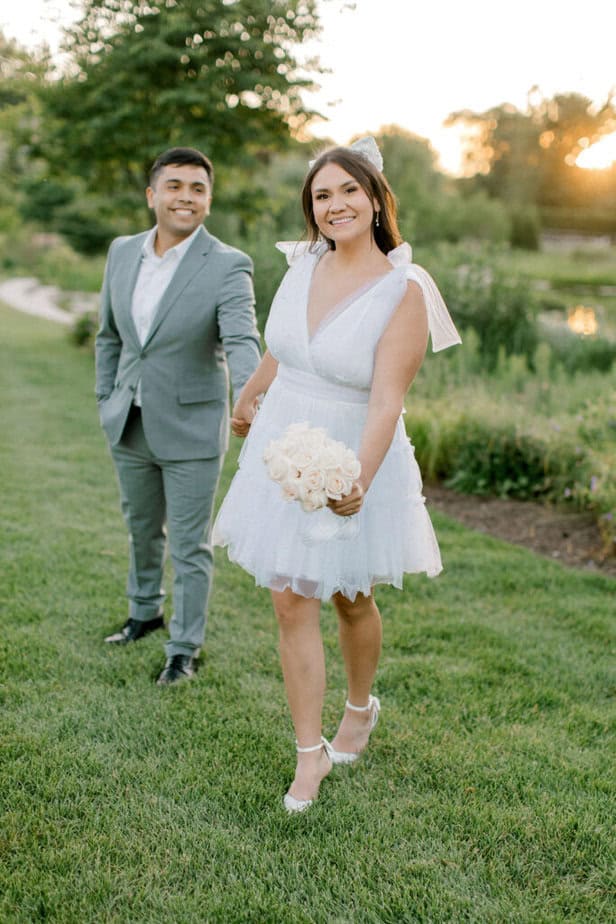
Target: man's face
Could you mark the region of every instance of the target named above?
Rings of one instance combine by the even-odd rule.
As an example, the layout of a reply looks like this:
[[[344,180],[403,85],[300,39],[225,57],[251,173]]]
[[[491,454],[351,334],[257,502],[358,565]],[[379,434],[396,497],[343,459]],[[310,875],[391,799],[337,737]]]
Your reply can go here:
[[[209,213],[211,201],[211,194],[209,178],[204,168],[197,165],[166,165],[159,173],[152,187],[148,187],[146,191],[148,206],[154,210],[159,231],[179,241],[189,236],[195,229],[201,225]]]

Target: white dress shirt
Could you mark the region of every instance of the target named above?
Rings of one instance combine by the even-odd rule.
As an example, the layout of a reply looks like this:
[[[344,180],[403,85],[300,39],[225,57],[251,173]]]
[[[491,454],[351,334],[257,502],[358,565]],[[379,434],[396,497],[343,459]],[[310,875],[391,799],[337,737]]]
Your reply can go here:
[[[156,225],[148,235],[144,243],[142,259],[132,298],[131,311],[136,330],[141,344],[145,342],[160,301],[182,259],[201,228],[199,227],[188,237],[175,246],[169,249],[161,256],[157,255],[154,248],[157,231]],[[133,403],[141,407],[141,384],[138,382]]]

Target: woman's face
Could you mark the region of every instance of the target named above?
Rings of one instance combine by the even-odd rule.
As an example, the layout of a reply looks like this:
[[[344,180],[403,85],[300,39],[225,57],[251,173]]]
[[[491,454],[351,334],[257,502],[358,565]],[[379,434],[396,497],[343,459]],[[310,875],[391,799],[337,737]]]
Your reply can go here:
[[[337,243],[344,243],[366,234],[371,236],[374,211],[378,209],[378,204],[373,202],[356,179],[336,163],[330,162],[321,168],[314,176],[311,187],[313,213],[319,230],[323,236]]]

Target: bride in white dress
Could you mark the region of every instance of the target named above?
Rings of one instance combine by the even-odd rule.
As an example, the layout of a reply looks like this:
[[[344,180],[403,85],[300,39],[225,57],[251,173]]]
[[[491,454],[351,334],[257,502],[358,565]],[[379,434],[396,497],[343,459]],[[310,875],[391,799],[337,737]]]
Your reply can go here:
[[[278,244],[291,265],[274,299],[265,331],[267,350],[259,367],[243,389],[232,412],[232,430],[246,437],[237,472],[214,526],[214,543],[227,546],[229,557],[255,576],[256,583],[270,588],[279,629],[282,670],[297,741],[297,774],[283,801],[288,812],[301,811],[311,805],[333,763],[353,763],[366,746],[379,714],[380,702],[371,692],[381,649],[381,618],[371,590],[379,582],[401,587],[404,572],[424,572],[433,577],[441,571],[440,553],[424,503],[421,478],[402,418],[405,396],[422,363],[430,333],[434,351],[461,342],[432,278],[412,261],[410,247],[400,240],[393,194],[382,172],[382,159],[373,139],[364,139],[349,148],[339,147],[327,151],[311,164],[301,196],[310,242]],[[284,501],[279,486],[268,477],[262,453],[271,440],[280,438],[290,424],[302,422],[319,427],[357,452],[362,470],[349,495],[329,504],[338,517],[357,516],[358,531],[321,542],[307,542],[307,523],[318,514],[304,512],[299,503]],[[320,601],[331,597],[339,617],[339,637],[347,675],[348,697],[341,723],[331,745],[320,735],[325,683],[325,662],[320,630]]]

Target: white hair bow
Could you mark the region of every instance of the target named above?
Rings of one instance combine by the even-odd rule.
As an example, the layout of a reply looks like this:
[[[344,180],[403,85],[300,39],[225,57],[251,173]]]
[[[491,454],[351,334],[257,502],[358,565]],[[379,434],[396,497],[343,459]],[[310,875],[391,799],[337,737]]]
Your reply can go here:
[[[340,146],[359,154],[370,162],[382,173],[383,167],[383,159],[381,153],[373,136],[366,136],[357,140],[350,145],[346,146]],[[309,168],[312,168],[319,158],[319,157],[309,161]]]

